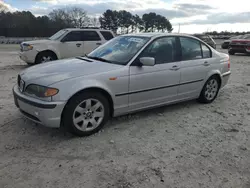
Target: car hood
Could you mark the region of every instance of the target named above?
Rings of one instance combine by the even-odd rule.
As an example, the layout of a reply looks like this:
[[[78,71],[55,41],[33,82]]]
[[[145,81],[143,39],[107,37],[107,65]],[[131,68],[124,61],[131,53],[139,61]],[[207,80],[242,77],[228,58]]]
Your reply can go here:
[[[40,44],[44,44],[53,43],[53,41],[51,40],[46,39],[44,40],[40,40],[28,41],[22,42],[24,43],[32,45]]]
[[[73,59],[69,59],[59,60],[51,62],[41,64],[28,68],[20,74],[21,78],[27,83],[33,83],[42,85],[47,86],[60,81],[77,77],[89,75],[93,74],[97,74],[114,70],[123,67],[122,65],[117,65],[89,59],[85,58],[84,57],[85,60],[75,58]]]

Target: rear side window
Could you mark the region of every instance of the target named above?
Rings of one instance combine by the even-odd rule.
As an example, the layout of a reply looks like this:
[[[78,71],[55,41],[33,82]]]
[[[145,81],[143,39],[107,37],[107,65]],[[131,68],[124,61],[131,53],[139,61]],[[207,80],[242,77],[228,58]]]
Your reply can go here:
[[[81,35],[80,31],[73,31],[69,33],[65,36],[64,41],[66,42],[77,41],[81,41],[82,39],[81,40]]]
[[[203,54],[203,58],[210,58],[211,56],[211,52],[209,48],[205,45],[203,44],[201,44]]]
[[[101,39],[97,32],[95,31],[81,31],[82,39],[82,41],[100,41]]]
[[[197,40],[191,38],[185,37],[180,37],[181,47],[182,55],[182,59],[183,61],[187,60],[191,60],[200,59],[202,58],[202,54],[200,42]]]
[[[113,38],[114,38],[114,37],[111,32],[107,31],[100,31],[100,32],[104,38],[105,40],[109,40]]]

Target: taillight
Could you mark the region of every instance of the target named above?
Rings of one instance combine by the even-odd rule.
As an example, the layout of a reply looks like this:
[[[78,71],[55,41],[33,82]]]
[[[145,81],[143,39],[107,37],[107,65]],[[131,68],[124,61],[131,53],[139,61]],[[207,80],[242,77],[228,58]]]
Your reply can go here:
[[[230,69],[230,59],[228,59],[228,69]]]

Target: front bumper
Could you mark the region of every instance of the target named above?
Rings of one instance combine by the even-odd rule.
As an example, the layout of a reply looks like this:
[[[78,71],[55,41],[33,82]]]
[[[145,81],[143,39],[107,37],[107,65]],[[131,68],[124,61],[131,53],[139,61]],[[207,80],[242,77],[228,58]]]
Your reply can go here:
[[[65,106],[66,102],[48,102],[37,99],[27,96],[20,92],[17,85],[16,84],[13,88],[13,90],[14,100],[16,105],[25,117],[35,122],[43,125],[49,127],[55,128],[59,128],[60,127],[61,119],[61,115]]]
[[[31,50],[29,51],[23,51],[19,52],[19,56],[21,60],[25,61],[27,63],[35,63],[35,60],[38,53],[36,50]]]

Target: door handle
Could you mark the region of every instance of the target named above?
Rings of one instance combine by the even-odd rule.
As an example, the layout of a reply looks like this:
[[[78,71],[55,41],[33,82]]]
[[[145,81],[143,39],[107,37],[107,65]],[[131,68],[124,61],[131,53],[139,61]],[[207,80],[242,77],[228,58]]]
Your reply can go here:
[[[79,47],[83,44],[77,43],[76,46]]]
[[[209,63],[206,61],[206,63],[205,61],[203,65],[205,66],[209,66],[211,64]]]
[[[101,45],[103,43],[96,43],[96,45]]]
[[[175,65],[171,68],[169,69],[175,71],[176,71],[180,69],[180,67],[176,65]]]

